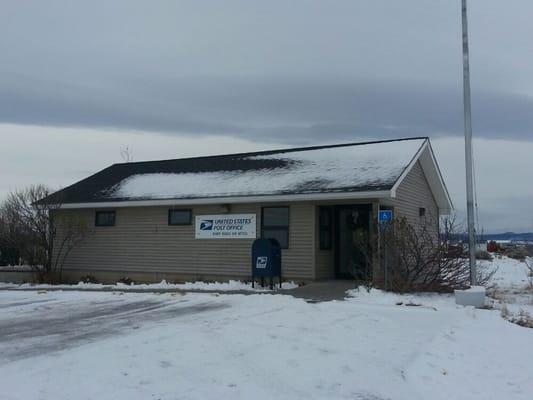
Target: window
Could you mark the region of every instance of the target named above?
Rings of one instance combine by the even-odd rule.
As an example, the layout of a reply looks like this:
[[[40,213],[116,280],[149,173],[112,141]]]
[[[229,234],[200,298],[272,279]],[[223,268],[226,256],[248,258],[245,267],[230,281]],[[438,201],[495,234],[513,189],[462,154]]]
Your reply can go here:
[[[279,243],[282,249],[287,249],[289,246],[289,207],[264,207],[262,210],[262,237],[276,239]]]
[[[168,225],[191,225],[192,221],[192,213],[190,209],[170,209],[168,213]]]
[[[330,250],[332,247],[332,211],[331,207],[319,207],[319,245],[321,250]]]
[[[95,226],[105,227],[106,226],[114,226],[116,221],[116,212],[114,211],[97,211],[95,217]]]

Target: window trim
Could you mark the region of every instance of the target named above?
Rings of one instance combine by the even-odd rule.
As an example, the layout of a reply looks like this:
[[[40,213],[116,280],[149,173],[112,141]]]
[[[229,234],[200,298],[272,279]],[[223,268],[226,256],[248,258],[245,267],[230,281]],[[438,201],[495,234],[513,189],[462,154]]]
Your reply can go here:
[[[168,218],[167,223],[168,221],[168,226],[188,226],[192,225],[192,209],[169,209],[168,212]],[[172,212],[188,212],[189,218],[188,217],[188,222],[184,223],[171,223],[171,216]]]
[[[318,219],[319,244],[319,250],[333,250],[333,207],[329,206],[319,206]],[[329,235],[329,240],[327,246],[323,246],[322,239],[322,231],[327,231]],[[324,210],[328,213],[328,225],[323,225],[321,215]]]
[[[95,227],[111,227],[116,226],[116,211],[114,210],[101,210],[99,211],[95,211]],[[98,216],[103,214],[113,214],[113,223],[111,224],[102,224],[98,222]]]
[[[261,209],[261,238],[264,238],[264,230],[267,229],[272,230],[276,230],[286,232],[287,238],[287,245],[285,248],[280,242],[281,249],[290,249],[290,224],[291,220],[290,215],[290,206],[263,206]],[[287,224],[286,226],[274,225],[265,225],[265,212],[264,214],[265,209],[276,209],[274,208],[281,209],[287,209],[288,217]]]

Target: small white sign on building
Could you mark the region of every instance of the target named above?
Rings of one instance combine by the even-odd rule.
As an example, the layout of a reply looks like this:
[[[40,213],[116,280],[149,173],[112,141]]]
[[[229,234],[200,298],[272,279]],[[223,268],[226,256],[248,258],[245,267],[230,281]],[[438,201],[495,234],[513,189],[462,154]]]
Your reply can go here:
[[[268,257],[264,256],[259,256],[261,257],[257,257],[256,264],[256,268],[259,269],[266,269],[266,268],[268,261]]]
[[[199,215],[195,217],[195,239],[256,239],[256,214],[222,214],[220,215]]]

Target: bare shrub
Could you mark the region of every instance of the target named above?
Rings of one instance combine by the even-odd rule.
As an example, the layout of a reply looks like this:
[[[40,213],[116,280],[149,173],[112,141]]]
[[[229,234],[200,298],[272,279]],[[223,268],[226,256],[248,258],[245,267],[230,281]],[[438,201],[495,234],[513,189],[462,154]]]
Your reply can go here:
[[[50,239],[50,232],[51,228],[48,211],[41,208],[34,207],[33,203],[50,194],[49,190],[45,187],[41,185],[35,185],[23,190],[18,191],[11,193],[2,205],[0,212],[2,222],[2,226],[0,234],[3,242],[7,243],[10,247],[18,249],[25,262],[31,266],[36,267],[50,268],[51,264],[51,251],[52,245]]]
[[[63,277],[63,268],[66,260],[71,251],[83,241],[88,231],[88,227],[85,220],[76,215],[64,215],[58,216],[56,212],[50,214],[51,231],[50,233],[52,244],[52,252],[51,250],[52,264],[48,273],[52,272],[57,275],[57,279],[61,282]]]
[[[60,279],[65,260],[72,248],[78,244],[85,235],[86,227],[84,221],[72,218],[61,218],[55,221],[54,216],[61,205],[57,200],[52,203],[42,203],[41,200],[51,195],[51,190],[43,185],[34,185],[22,190],[12,192],[0,208],[0,242],[5,244],[9,247],[17,249],[26,264],[32,267],[37,274],[40,281],[53,280],[55,275],[59,274]],[[58,238],[58,231],[62,233]]]
[[[88,274],[81,277],[80,277],[79,281],[85,283],[87,283],[96,284],[100,282],[92,275]]]
[[[530,313],[525,310],[521,309],[518,313],[519,314],[513,314],[503,315],[503,313],[502,312],[502,316],[509,321],[523,327],[529,328],[533,328],[533,317]]]
[[[525,261],[527,256],[528,256],[528,252],[526,248],[524,247],[513,247],[515,248],[511,248],[504,250],[503,254],[510,258],[512,258],[521,261]]]
[[[121,157],[124,162],[125,163],[129,163],[133,161],[133,158],[132,151],[129,146],[124,146],[126,147],[121,148],[120,153]]]
[[[443,231],[439,234],[436,229],[437,222],[428,218],[419,226],[415,227],[409,224],[405,218],[398,218],[389,226],[381,231],[381,263],[384,271],[382,285],[385,289],[397,292],[406,292],[429,291],[448,292],[456,289],[468,287],[470,282],[470,268],[467,258],[450,254],[449,247],[457,233],[455,220],[451,219],[443,221]],[[495,271],[483,271],[477,268],[477,282],[481,285],[486,284]]]
[[[512,314],[507,307],[507,306],[504,302],[500,310],[500,312],[501,316],[505,319],[507,319],[511,318]]]
[[[126,276],[121,278],[116,282],[126,285],[130,286],[135,284],[135,281],[132,279]]]
[[[490,261],[494,260],[493,259],[492,255],[487,251],[486,251],[481,250],[476,252],[476,259]]]
[[[529,289],[533,290],[533,258],[528,258],[524,260],[527,268],[527,274],[526,272],[528,283]]]

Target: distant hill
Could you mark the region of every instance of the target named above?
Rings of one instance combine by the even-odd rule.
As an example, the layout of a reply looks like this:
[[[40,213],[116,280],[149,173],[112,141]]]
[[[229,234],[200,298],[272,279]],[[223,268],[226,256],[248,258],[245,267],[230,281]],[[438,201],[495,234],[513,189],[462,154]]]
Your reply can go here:
[[[483,235],[483,239],[490,240],[506,240],[529,241],[533,241],[533,232],[524,233],[504,232],[506,233],[492,234],[485,234]]]
[[[509,240],[524,241],[528,241],[533,242],[533,232],[524,233],[504,232],[506,233],[491,234],[487,234],[479,235],[478,238],[480,240]],[[452,236],[456,240],[467,241],[468,239],[467,234],[457,234]]]

